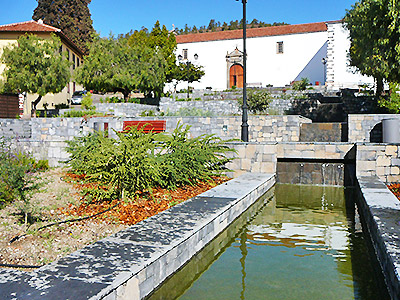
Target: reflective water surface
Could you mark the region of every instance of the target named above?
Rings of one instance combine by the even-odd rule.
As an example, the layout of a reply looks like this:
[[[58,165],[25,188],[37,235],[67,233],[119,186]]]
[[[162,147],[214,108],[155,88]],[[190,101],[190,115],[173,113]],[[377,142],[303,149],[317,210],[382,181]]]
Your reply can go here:
[[[297,299],[388,299],[383,283],[373,268],[351,196],[351,191],[335,187],[302,186],[290,185],[277,185],[275,189],[259,201],[227,230],[201,252],[185,267],[165,283],[150,299]]]

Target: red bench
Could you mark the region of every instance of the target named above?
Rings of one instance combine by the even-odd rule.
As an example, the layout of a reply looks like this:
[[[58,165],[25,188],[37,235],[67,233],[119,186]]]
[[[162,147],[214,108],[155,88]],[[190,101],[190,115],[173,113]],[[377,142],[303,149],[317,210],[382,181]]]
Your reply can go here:
[[[144,131],[143,132],[147,133],[151,132],[156,133],[164,132],[166,128],[166,121],[164,120],[144,120],[140,121],[124,121],[123,124],[123,128],[122,132],[127,132],[132,127],[136,127],[137,125],[137,129],[141,129]]]

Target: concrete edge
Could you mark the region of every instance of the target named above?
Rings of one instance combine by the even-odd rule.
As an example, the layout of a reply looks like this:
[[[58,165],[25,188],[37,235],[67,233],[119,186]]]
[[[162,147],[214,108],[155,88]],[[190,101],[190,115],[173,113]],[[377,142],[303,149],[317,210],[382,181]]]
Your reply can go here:
[[[392,299],[400,299],[400,244],[399,240],[400,210],[400,202],[386,186],[377,176],[357,176],[359,197],[357,197],[358,205],[363,222],[363,227],[369,235],[378,261],[382,270],[388,291]]]
[[[240,177],[218,186],[194,198],[202,201],[205,198],[225,198],[234,200],[230,204],[221,209],[206,220],[197,226],[183,239],[174,242],[174,246],[149,263],[147,266],[132,276],[122,285],[111,287],[108,290],[90,299],[118,300],[129,299],[142,299],[149,295],[152,291],[161,285],[166,279],[177,271],[182,267],[196,254],[200,251],[244,212],[276,183],[276,178],[274,174],[246,173]],[[170,261],[174,261],[174,268],[162,275],[162,270]],[[161,276],[156,281],[153,274],[160,274]],[[105,292],[110,292],[106,296]],[[185,202],[180,205],[184,206]],[[135,290],[139,291],[137,294]]]

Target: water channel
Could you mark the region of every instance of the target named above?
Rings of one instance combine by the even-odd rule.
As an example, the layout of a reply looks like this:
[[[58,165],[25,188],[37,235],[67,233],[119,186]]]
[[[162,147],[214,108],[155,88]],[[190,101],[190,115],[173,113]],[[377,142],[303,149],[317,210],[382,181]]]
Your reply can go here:
[[[354,202],[352,190],[338,187],[306,186],[279,184],[265,195],[185,266],[162,285],[149,299],[176,299],[185,300],[194,299],[198,300],[207,299],[297,299],[389,299],[382,278],[376,270],[363,234]]]

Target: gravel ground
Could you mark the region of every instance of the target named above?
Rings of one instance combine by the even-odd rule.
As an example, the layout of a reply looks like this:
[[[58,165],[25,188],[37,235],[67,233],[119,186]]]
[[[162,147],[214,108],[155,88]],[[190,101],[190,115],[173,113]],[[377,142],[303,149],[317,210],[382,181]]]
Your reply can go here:
[[[56,168],[40,174],[41,190],[33,195],[31,201],[36,213],[33,215],[39,218],[35,223],[29,226],[24,224],[24,220],[22,216],[18,214],[21,203],[16,202],[0,210],[0,264],[7,264],[31,265],[36,266],[43,265],[58,259],[72,252],[98,240],[129,226],[117,223],[93,220],[92,219],[71,223],[53,226],[39,231],[35,231],[41,226],[70,218],[60,213],[59,208],[65,207],[79,203],[80,197],[73,185],[62,180],[62,177],[65,171],[61,168]],[[11,243],[9,243],[14,237],[25,233],[27,235]]]

